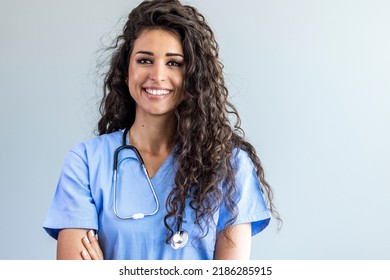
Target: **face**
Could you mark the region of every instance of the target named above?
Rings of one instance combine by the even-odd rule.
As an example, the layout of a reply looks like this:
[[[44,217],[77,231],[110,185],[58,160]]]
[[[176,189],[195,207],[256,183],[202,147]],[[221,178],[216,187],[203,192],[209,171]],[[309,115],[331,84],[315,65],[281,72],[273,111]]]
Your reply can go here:
[[[149,29],[141,32],[138,38],[135,40],[133,50],[130,56],[127,84],[131,95],[136,103],[136,116],[144,115],[153,116],[160,116],[173,115],[173,109],[178,105],[181,95],[184,76],[184,58],[182,45],[180,40],[174,33],[160,29]]]

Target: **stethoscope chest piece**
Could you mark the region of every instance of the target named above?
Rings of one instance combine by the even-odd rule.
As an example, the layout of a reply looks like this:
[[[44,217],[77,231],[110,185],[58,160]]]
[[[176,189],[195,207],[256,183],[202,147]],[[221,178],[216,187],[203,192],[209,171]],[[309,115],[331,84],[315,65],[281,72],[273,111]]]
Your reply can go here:
[[[185,230],[181,230],[177,232],[172,236],[172,237],[170,242],[173,249],[178,249],[183,248],[186,244],[188,240],[188,232]]]

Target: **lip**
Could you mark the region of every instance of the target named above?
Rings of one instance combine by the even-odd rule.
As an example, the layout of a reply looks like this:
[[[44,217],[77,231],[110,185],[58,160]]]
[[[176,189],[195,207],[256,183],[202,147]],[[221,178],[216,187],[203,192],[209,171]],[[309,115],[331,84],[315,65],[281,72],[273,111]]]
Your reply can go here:
[[[166,88],[158,87],[152,86],[154,87],[142,87],[142,92],[149,98],[155,98],[160,99],[170,95],[174,92],[173,90]],[[152,94],[150,91],[158,91],[159,93]]]
[[[150,86],[144,86],[142,87],[145,91],[145,89],[156,90],[167,90],[172,91],[172,89],[162,87]]]

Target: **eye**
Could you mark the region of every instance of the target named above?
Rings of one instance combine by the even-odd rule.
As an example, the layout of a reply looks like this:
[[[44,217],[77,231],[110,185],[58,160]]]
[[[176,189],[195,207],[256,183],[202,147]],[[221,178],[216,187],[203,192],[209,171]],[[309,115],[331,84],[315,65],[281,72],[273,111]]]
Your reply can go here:
[[[137,63],[140,64],[151,64],[152,62],[152,60],[151,59],[143,58],[139,58],[141,59],[137,59]]]
[[[183,65],[183,63],[176,61],[170,61],[166,64],[169,66],[178,67],[182,67]]]

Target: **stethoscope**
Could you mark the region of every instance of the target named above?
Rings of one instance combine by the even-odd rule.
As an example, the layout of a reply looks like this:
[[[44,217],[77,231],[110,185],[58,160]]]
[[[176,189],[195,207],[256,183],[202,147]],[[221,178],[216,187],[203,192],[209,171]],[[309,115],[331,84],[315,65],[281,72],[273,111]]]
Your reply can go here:
[[[114,212],[117,217],[122,220],[127,220],[131,219],[136,220],[141,219],[145,217],[155,215],[159,210],[159,201],[155,191],[155,189],[150,179],[147,171],[142,157],[136,147],[126,144],[126,139],[129,131],[129,127],[124,130],[122,141],[122,145],[117,148],[114,153],[113,179],[114,187]],[[148,184],[153,196],[156,206],[153,212],[147,213],[135,213],[129,216],[123,216],[118,213],[117,208],[117,177],[118,159],[119,153],[125,149],[129,149],[133,151],[138,159],[141,166],[144,174],[147,179]],[[183,219],[184,213],[184,207],[182,213],[179,215],[177,225],[177,230],[175,234],[171,237],[170,242],[172,248],[177,249],[183,248],[186,244],[188,240],[188,232],[182,228]]]

